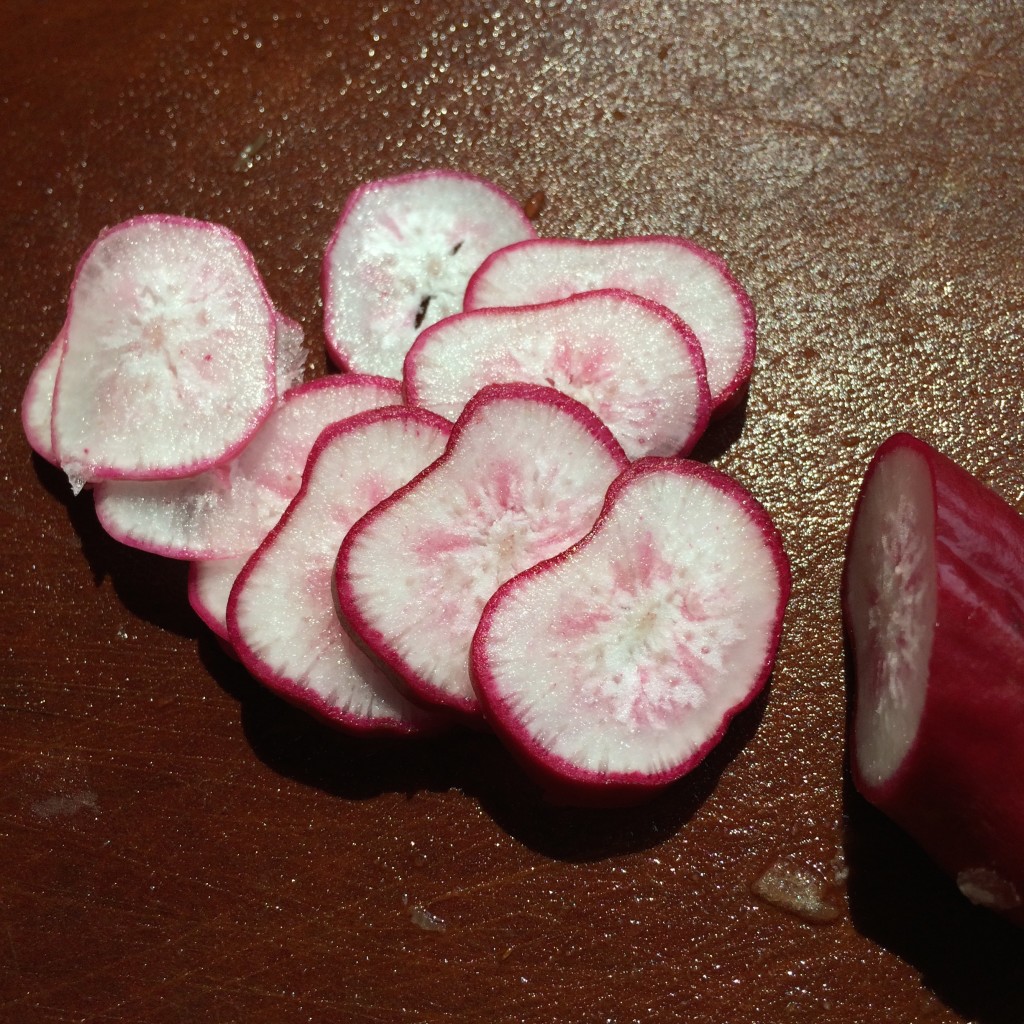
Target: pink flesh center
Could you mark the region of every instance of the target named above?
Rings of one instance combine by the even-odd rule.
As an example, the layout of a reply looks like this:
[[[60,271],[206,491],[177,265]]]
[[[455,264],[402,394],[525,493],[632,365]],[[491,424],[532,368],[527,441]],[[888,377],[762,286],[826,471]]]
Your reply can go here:
[[[936,606],[936,573],[933,544],[934,512],[931,479],[925,460],[908,449],[897,449],[884,458],[869,480],[855,524],[850,556],[848,604],[857,665],[857,695],[855,725],[855,755],[863,778],[876,786],[889,778],[902,761],[916,733],[926,689]]]
[[[778,574],[759,530],[728,495],[700,481],[667,473],[640,477],[625,488],[593,537],[573,556],[524,578],[495,609],[486,654],[500,703],[540,749],[588,772],[656,772],[673,768],[693,755],[716,734],[731,711],[748,699],[763,670],[779,600]]]

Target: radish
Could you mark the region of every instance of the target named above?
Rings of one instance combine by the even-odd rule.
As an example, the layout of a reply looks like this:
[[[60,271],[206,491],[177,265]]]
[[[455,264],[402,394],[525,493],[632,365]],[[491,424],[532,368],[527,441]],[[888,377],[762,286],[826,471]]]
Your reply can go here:
[[[468,651],[483,605],[498,586],[513,575],[575,542],[589,530],[600,510],[607,487],[629,462],[609,431],[586,407],[554,390],[530,384],[495,384],[482,389],[467,405],[454,428],[443,456],[415,479],[366,514],[346,536],[338,557],[336,583],[338,606],[343,620],[373,654],[399,675],[416,698],[476,717],[480,709],[469,678]]]
[[[609,427],[629,456],[686,454],[706,428],[710,409],[703,354],[691,330],[669,309],[626,292],[609,290],[581,294],[544,304],[513,308],[487,308],[446,318],[421,333],[404,359],[405,399],[454,420],[472,395],[489,382],[521,380],[550,385],[586,404]]]
[[[355,730],[419,731],[438,722],[438,717],[401,697],[387,673],[364,653],[344,631],[335,612],[332,590],[333,569],[343,536],[358,518],[441,456],[452,424],[423,409],[393,407],[368,412],[328,427],[313,445],[300,489],[283,516],[244,567],[231,591],[227,612],[230,642],[249,672],[285,698],[336,724]]]
[[[251,442],[228,464],[185,479],[161,481],[108,481],[95,486],[96,513],[106,532],[123,543],[169,557],[189,559],[218,559],[250,554],[266,536],[299,488],[303,466],[315,439],[328,424],[376,407],[401,404],[401,387],[390,379],[353,374],[323,377],[290,390]]]
[[[295,321],[275,311],[276,348],[275,353],[275,381],[277,397],[282,397],[286,391],[302,382],[305,367],[306,351],[302,326]]]
[[[533,227],[517,203],[494,185],[466,174],[440,170],[408,174],[363,185],[350,195],[326,252],[323,270],[324,321],[328,352],[341,368],[399,378],[406,352],[421,329],[461,309],[462,297],[471,274],[488,254],[511,243],[536,236]]]
[[[861,793],[907,831],[956,882],[966,897],[1024,924],[1024,702],[1024,518],[949,459],[913,436],[897,433],[878,449],[867,471],[855,510],[848,546],[843,585],[844,613],[856,666],[851,762],[854,780]]]
[[[593,289],[614,288],[636,293],[671,309],[693,330],[704,352],[713,415],[723,415],[743,399],[752,369],[755,351],[755,318],[752,304],[721,258],[680,237],[648,236],[609,240],[531,239],[492,253],[470,279],[463,304],[466,311],[489,307],[543,303]]]
[[[64,332],[64,346],[53,394],[52,443],[56,458],[78,490],[83,482],[107,479],[149,479],[188,476],[226,461],[243,448],[274,406],[275,314],[250,254],[238,237],[222,226],[180,217],[142,216],[105,230],[84,255],[76,270]]]
[[[516,576],[497,590],[485,607],[470,650],[473,678],[487,717],[494,729],[560,799],[576,802],[625,802],[645,797],[692,769],[721,737],[730,719],[756,696],[768,678],[778,644],[790,586],[789,568],[779,535],[765,510],[735,481],[706,465],[678,459],[645,458],[634,463],[613,483],[594,529],[574,547]]]
[[[53,395],[64,347],[66,331],[63,326],[56,338],[47,349],[31,374],[22,403],[22,423],[26,437],[34,451],[49,463],[56,465],[57,459],[52,440],[52,421]]]
[[[229,632],[227,622],[227,608],[231,589],[252,553],[248,553],[235,557],[199,560],[192,562],[189,568],[187,593],[191,607],[210,630],[223,641],[229,642]]]

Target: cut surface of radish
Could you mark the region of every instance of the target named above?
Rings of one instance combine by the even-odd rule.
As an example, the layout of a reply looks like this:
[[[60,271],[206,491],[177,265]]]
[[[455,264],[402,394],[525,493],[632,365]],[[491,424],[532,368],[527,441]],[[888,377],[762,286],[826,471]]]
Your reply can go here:
[[[338,556],[336,586],[340,615],[365,645],[403,679],[415,697],[475,716],[479,710],[468,672],[469,646],[484,603],[504,580],[575,542],[589,530],[597,516],[609,485],[628,461],[609,431],[585,406],[551,389],[528,384],[497,384],[483,389],[469,402],[455,426],[444,455],[419,476],[366,514],[347,535]]]
[[[188,585],[188,597],[190,605],[202,621],[222,640],[229,641],[229,634],[227,622],[227,608],[231,590],[238,576],[251,555],[242,555],[236,557],[195,561],[189,566]]]
[[[392,407],[362,414],[325,429],[312,449],[299,491],[275,527],[246,564],[232,590],[227,613],[230,638],[236,652],[251,673],[282,696],[337,724],[357,730],[419,731],[438,719],[399,694],[389,673],[360,649],[339,623],[333,596],[333,573],[340,543],[357,519],[436,460],[444,450],[452,424],[423,409]]]
[[[595,529],[571,549],[512,578],[487,603],[472,645],[472,673],[488,718],[496,730],[551,788],[567,798],[620,799],[645,796],[693,768],[722,735],[730,719],[762,690],[775,656],[790,588],[789,566],[778,533],[764,509],[736,481],[709,467],[686,460],[647,458],[635,463],[613,483]]]
[[[369,183],[356,190],[349,198],[326,252],[323,273],[325,331],[329,354],[341,368],[400,378],[403,358],[421,329],[461,309],[467,281],[486,256],[498,248],[536,235],[520,206],[508,195],[486,181],[461,173],[440,170],[408,174]]]
[[[107,479],[155,479],[190,475],[225,461],[243,447],[269,413],[275,399],[275,315],[249,251],[235,234],[219,225],[172,216],[142,216],[104,231],[86,252],[76,270],[65,327],[66,341],[54,388],[52,438],[58,461],[74,482]]]
[[[54,389],[63,353],[65,332],[63,327],[33,370],[28,382],[22,404],[22,423],[27,440],[34,451],[51,464],[58,464],[52,441],[52,414]]]
[[[306,458],[318,434],[331,423],[374,408],[401,404],[401,388],[394,380],[355,374],[320,378],[290,390],[250,443],[231,462],[193,477],[163,481],[109,481],[95,486],[96,513],[106,532],[123,543],[169,557],[189,559],[220,559],[250,554],[266,536],[299,488]]]
[[[855,783],[862,794],[907,831],[953,877],[966,897],[1024,923],[1024,740],[1024,520],[1011,506],[934,448],[909,434],[897,434],[880,446],[867,471],[853,516],[843,580],[844,617],[855,663],[851,764]]]
[[[743,397],[752,370],[755,351],[755,315],[749,298],[720,258],[685,239],[667,236],[649,236],[608,240],[534,239],[515,244],[489,255],[470,280],[465,297],[464,309],[544,303],[585,291],[610,288],[632,292],[668,307],[692,329],[703,350],[714,415],[726,412]]]
[[[404,385],[407,402],[426,407],[451,420],[457,417],[468,400],[487,383],[525,381],[552,386],[587,405],[609,427],[631,459],[647,455],[674,455],[687,453],[707,426],[711,406],[702,352],[690,328],[667,308],[626,292],[610,290],[584,293],[550,303],[514,308],[487,308],[448,317],[421,333],[405,358]]]
[[[275,360],[275,378],[278,397],[283,396],[285,392],[301,383],[304,375],[306,352],[303,328],[300,324],[278,312],[275,312],[276,349]]]

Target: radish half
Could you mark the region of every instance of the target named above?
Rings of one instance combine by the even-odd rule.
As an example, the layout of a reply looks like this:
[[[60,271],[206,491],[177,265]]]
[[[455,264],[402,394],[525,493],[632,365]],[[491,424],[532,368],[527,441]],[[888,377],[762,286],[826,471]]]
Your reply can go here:
[[[909,434],[896,434],[878,449],[869,467],[854,512],[844,576],[844,614],[856,665],[851,764],[855,783],[863,795],[912,835],[973,902],[992,908],[1024,925],[1024,660],[1024,520],[1014,509],[942,454]]]
[[[328,246],[323,271],[324,321],[328,352],[341,368],[399,378],[404,357],[420,329],[460,310],[468,278],[490,252],[536,234],[520,206],[510,196],[486,181],[461,173],[439,170],[408,174],[366,184],[351,194]]]
[[[454,420],[469,399],[487,383],[518,380],[550,385],[580,401],[597,414],[619,440],[628,456],[687,454],[706,428],[711,409],[702,351],[692,331],[669,309],[626,292],[608,290],[585,293],[545,304],[511,308],[487,308],[448,317],[422,332],[410,349],[403,368],[406,400]]]
[[[464,309],[544,303],[581,292],[610,288],[632,292],[670,308],[692,329],[703,350],[714,416],[724,414],[743,398],[752,370],[755,351],[755,315],[750,299],[732,275],[722,259],[685,239],[667,236],[648,236],[610,240],[534,239],[512,245],[489,256],[471,278],[465,294]]]
[[[586,407],[554,390],[529,384],[496,384],[483,389],[468,404],[454,428],[444,455],[415,479],[366,514],[346,536],[338,557],[336,587],[341,618],[368,649],[402,678],[415,698],[476,716],[480,709],[469,677],[468,650],[484,604],[498,586],[513,575],[575,542],[590,529],[600,510],[607,487],[629,462],[611,433]]]
[[[491,725],[559,798],[577,802],[621,802],[644,797],[692,769],[721,737],[730,719],[756,696],[767,680],[777,648],[790,587],[789,567],[779,535],[766,511],[736,481],[705,465],[684,460],[647,458],[634,463],[612,485],[593,531],[570,549],[508,581],[487,603],[472,644],[472,672],[477,691]]]
[[[54,387],[52,441],[56,457],[74,484],[105,479],[153,479],[191,475],[227,460],[247,443],[271,410],[275,397],[275,315],[251,255],[239,238],[223,226],[172,216],[143,216],[108,229],[93,243],[78,265],[70,297],[63,354]]]
[[[438,716],[413,705],[398,693],[389,674],[357,646],[338,621],[332,593],[334,569],[339,547],[348,529],[366,512],[442,455],[452,424],[425,410],[394,406],[362,414],[326,428],[312,449],[299,491],[276,526],[245,565],[231,591],[227,614],[230,640],[241,661],[257,678],[287,699],[349,729],[411,732],[438,724]]]
[[[331,423],[374,408],[401,404],[401,389],[395,380],[354,374],[324,377],[290,390],[251,442],[229,463],[193,477],[164,481],[108,481],[95,486],[96,513],[106,532],[123,543],[169,557],[188,559],[220,559],[250,554],[266,536],[299,488],[304,464],[317,435]]]

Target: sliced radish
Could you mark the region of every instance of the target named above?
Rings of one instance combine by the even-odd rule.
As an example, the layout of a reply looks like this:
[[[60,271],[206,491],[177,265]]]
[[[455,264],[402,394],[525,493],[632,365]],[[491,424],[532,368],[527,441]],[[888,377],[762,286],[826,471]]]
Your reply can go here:
[[[845,619],[855,659],[855,707],[852,736],[852,768],[857,789],[907,831],[953,877],[966,897],[1024,923],[1024,702],[1024,520],[1014,509],[943,455],[913,436],[897,433],[878,449],[869,467],[856,506],[849,540],[843,590]]]
[[[768,677],[777,647],[790,586],[789,568],[778,533],[766,512],[738,483],[710,467],[686,460],[647,458],[636,462],[613,484],[594,530],[573,548],[510,579],[488,602],[472,644],[472,672],[489,721],[503,738],[562,799],[618,802],[643,797],[692,769],[720,738],[732,716],[755,697]]]
[[[329,355],[342,368],[399,378],[406,352],[421,329],[461,309],[463,295],[470,276],[488,254],[511,243],[536,236],[531,224],[516,201],[493,185],[475,177],[451,171],[427,171],[368,183],[351,193],[326,252],[323,273],[325,331]]]
[[[229,632],[227,622],[227,608],[231,590],[237,578],[252,554],[248,553],[234,557],[193,561],[189,568],[188,583],[188,597],[190,605],[202,621],[222,640],[229,641]]]
[[[69,304],[64,351],[54,389],[52,440],[57,459],[74,483],[107,479],[154,479],[191,475],[227,460],[244,446],[270,412],[275,398],[274,364],[276,336],[274,312],[252,258],[239,238],[223,226],[178,217],[146,215],[110,228],[93,243],[77,267]]]
[[[589,530],[598,515],[607,487],[628,461],[607,428],[583,405],[553,390],[529,384],[497,384],[485,388],[467,404],[452,433],[446,452],[433,466],[364,516],[347,535],[338,556],[336,583],[340,615],[371,651],[399,675],[417,698],[476,716],[479,710],[468,672],[468,649],[484,603],[504,580],[575,542]]]
[[[404,387],[407,400],[455,420],[468,400],[487,383],[519,380],[550,385],[582,402],[603,420],[632,459],[645,455],[674,455],[688,452],[707,426],[710,404],[703,355],[691,330],[669,309],[626,292],[609,290],[584,293],[546,304],[512,308],[487,308],[446,318],[420,334],[404,361]]]
[[[613,288],[632,292],[664,305],[680,316],[693,331],[703,349],[714,416],[726,412],[742,399],[752,370],[755,350],[755,317],[751,302],[721,258],[680,237],[649,236],[609,240],[531,239],[491,254],[468,282],[464,309],[543,303],[585,291]]]
[[[299,488],[305,460],[318,434],[329,424],[375,407],[401,404],[401,386],[389,379],[360,375],[336,375],[315,380],[290,390],[250,443],[230,463],[182,480],[132,482],[111,480],[95,487],[96,509],[100,522],[111,536],[126,544],[169,557],[189,559],[218,559],[250,554],[268,533]]]
[[[282,696],[337,724],[356,730],[420,731],[438,718],[400,696],[390,675],[356,645],[337,620],[332,592],[334,568],[342,538],[359,517],[419,473],[443,453],[452,424],[425,410],[394,406],[362,414],[326,428],[312,448],[300,490],[276,526],[245,565],[231,592],[227,615],[231,644],[250,672]]]
[[[275,311],[276,350],[275,359],[275,372],[276,390],[279,397],[283,396],[285,392],[302,382],[305,368],[306,351],[302,325]]]
[[[63,353],[66,331],[63,327],[32,372],[24,396],[22,406],[22,423],[26,437],[34,451],[51,464],[58,465],[52,442],[52,425],[53,394]]]

